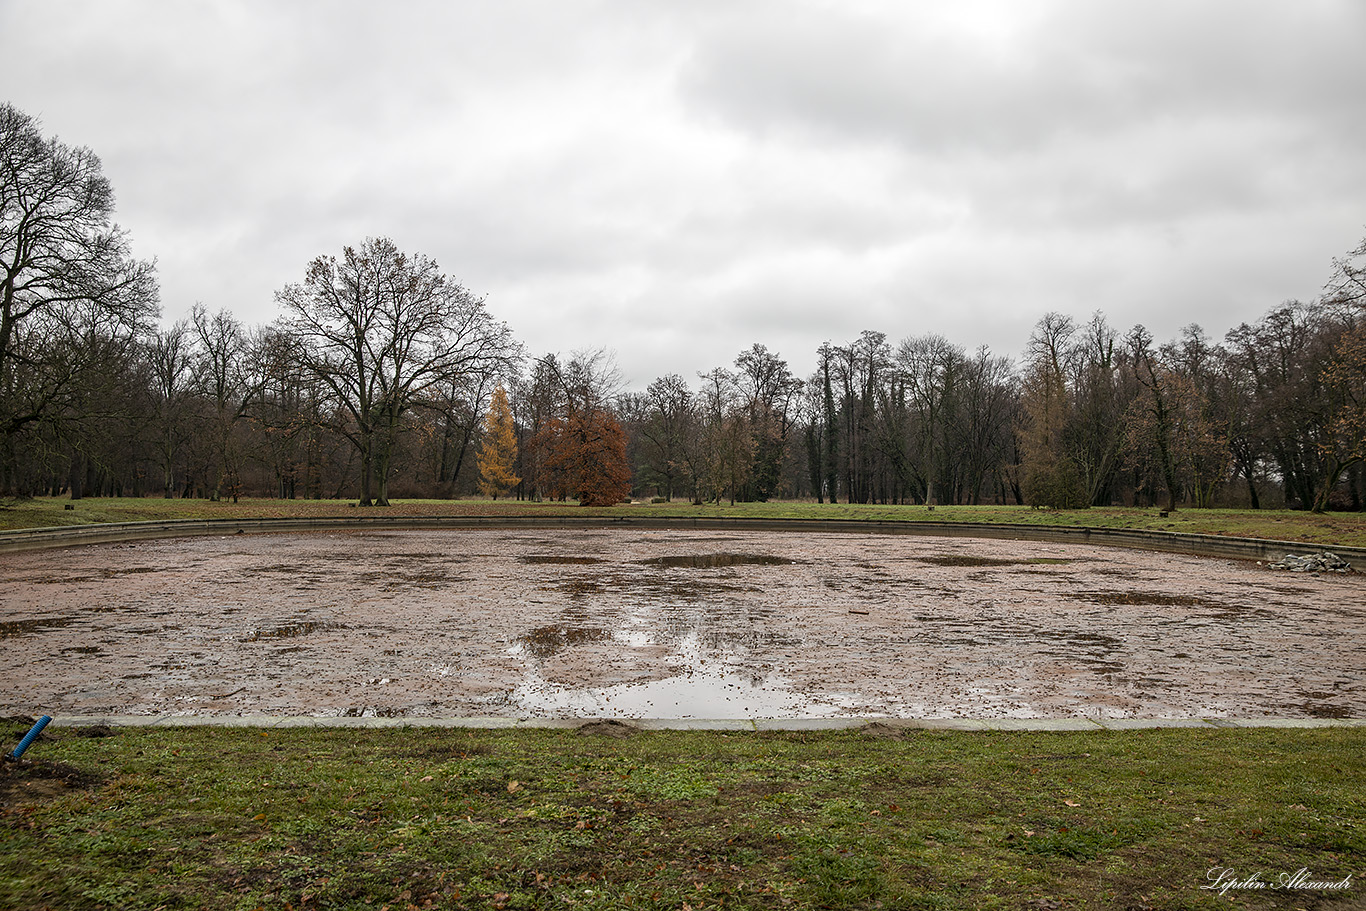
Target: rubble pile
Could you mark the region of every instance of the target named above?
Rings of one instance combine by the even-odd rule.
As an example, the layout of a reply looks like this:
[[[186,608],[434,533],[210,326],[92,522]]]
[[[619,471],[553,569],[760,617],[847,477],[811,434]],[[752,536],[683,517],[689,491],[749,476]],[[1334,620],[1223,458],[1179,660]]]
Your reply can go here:
[[[1331,552],[1323,552],[1318,554],[1298,555],[1286,554],[1281,560],[1269,564],[1269,568],[1296,572],[1331,572],[1348,573],[1353,571],[1351,564]]]

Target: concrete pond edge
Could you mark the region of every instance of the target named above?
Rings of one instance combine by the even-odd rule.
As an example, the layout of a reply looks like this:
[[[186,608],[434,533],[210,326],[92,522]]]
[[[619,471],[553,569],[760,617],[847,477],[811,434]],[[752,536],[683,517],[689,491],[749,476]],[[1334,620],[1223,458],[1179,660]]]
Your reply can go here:
[[[603,723],[617,724],[630,733],[652,731],[714,731],[737,732],[787,731],[858,731],[870,725],[901,731],[911,730],[1052,732],[1125,731],[1155,729],[1251,729],[1366,728],[1366,719],[1269,717],[1257,718],[1096,718],[1084,717],[1041,719],[901,718],[870,716],[817,718],[598,718],[594,717],[546,718],[484,716],[466,717],[370,717],[287,715],[56,715],[50,724],[55,727],[189,727],[204,726],[280,730],[299,729],[454,728],[490,730],[525,729],[549,729],[572,730]]]
[[[741,517],[657,517],[635,516],[606,517],[486,516],[376,516],[336,517],[176,520],[112,523],[0,531],[0,554],[51,548],[185,536],[226,536],[235,534],[380,530],[520,528],[682,530],[868,534],[886,534],[1016,540],[1105,546],[1241,560],[1271,562],[1288,555],[1302,556],[1332,551],[1359,572],[1366,571],[1366,547],[1334,546],[1264,539],[1130,529],[928,521],[841,519],[776,519]]]

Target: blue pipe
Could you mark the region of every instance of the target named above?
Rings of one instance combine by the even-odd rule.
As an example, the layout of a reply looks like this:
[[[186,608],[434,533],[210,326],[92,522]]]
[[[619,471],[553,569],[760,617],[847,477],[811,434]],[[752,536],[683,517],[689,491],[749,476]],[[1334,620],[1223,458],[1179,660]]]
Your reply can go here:
[[[50,716],[44,715],[36,722],[12,752],[6,757],[15,760],[20,759],[25,751],[40,734],[47,725],[52,719]]]

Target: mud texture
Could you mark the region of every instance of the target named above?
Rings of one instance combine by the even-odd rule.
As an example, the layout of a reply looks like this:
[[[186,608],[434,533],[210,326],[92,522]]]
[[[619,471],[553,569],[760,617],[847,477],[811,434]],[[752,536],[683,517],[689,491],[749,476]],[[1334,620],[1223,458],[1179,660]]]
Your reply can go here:
[[[1039,543],[868,535],[603,530],[417,531],[243,535],[89,546],[0,557],[0,714],[254,714],[718,718],[847,716],[1006,718],[1366,717],[1366,580],[1361,576],[1289,575],[1248,563],[1124,550]]]

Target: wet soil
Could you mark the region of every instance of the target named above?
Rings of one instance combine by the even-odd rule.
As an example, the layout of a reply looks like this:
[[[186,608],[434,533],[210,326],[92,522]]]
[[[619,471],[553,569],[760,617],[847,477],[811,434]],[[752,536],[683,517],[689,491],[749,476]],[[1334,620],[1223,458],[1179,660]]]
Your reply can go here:
[[[1242,562],[1060,544],[869,535],[711,534],[606,529],[426,531],[242,535],[102,545],[0,556],[0,714],[295,714],[403,717],[494,715],[586,717],[830,717],[844,715],[1001,718],[1366,717],[1366,581],[1360,576],[1295,576]]]

